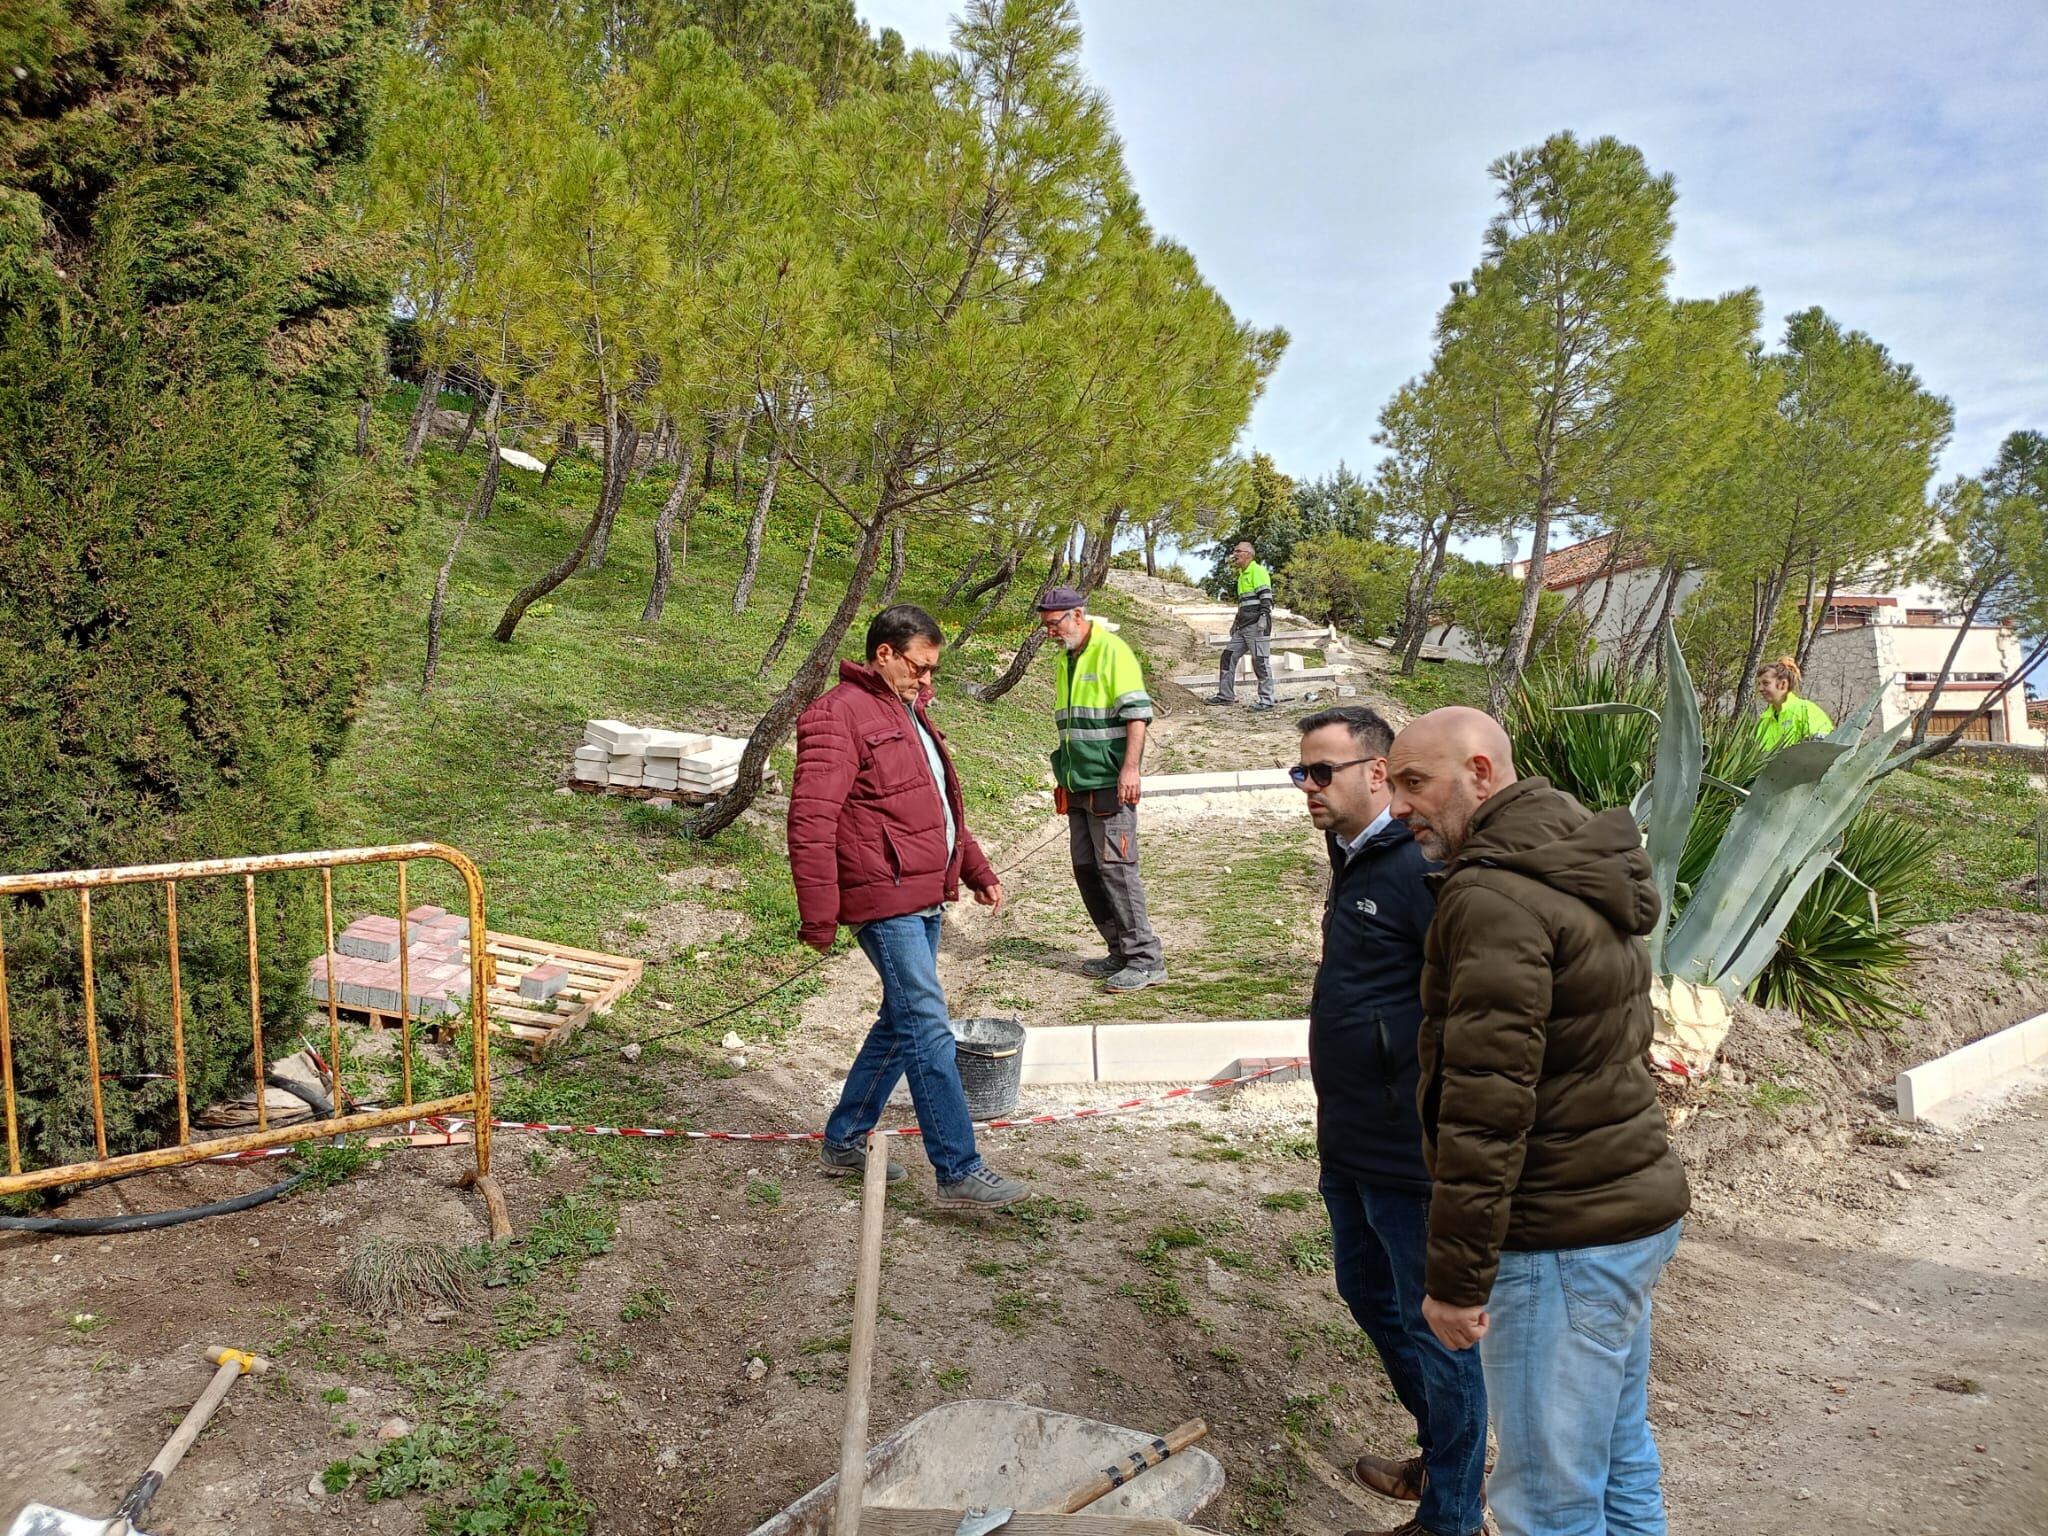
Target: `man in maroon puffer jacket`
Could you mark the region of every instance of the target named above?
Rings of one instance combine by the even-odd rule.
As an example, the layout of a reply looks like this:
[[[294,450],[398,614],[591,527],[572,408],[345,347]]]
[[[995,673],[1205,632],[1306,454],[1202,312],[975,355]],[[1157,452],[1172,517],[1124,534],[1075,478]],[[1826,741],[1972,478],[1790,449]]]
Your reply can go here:
[[[978,903],[1000,910],[1004,895],[998,877],[965,825],[962,791],[941,734],[923,710],[944,638],[933,618],[920,608],[902,603],[878,612],[866,632],[866,666],[841,662],[840,683],[813,702],[798,719],[796,767],[786,829],[804,942],[821,953],[830,949],[840,923],[847,924],[883,981],[883,1002],[825,1130],[821,1159],[827,1173],[859,1172],[864,1165],[863,1145],[900,1077],[908,1077],[926,1152],[935,1168],[939,1206],[993,1210],[1026,1197],[1027,1186],[989,1170],[977,1152],[937,963],[944,906],[957,898],[963,877]],[[887,1172],[892,1183],[904,1173],[892,1159]]]

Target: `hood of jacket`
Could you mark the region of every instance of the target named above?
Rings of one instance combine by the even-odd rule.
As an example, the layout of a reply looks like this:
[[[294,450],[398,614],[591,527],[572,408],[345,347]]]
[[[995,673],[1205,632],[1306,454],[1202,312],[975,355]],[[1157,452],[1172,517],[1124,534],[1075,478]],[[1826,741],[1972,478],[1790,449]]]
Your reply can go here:
[[[1649,859],[1633,817],[1625,808],[1589,813],[1580,803],[1539,776],[1520,779],[1489,798],[1476,813],[1465,844],[1448,862],[1439,880],[1474,866],[1507,869],[1584,902],[1625,935],[1642,936],[1652,932],[1658,913],[1658,899]]]

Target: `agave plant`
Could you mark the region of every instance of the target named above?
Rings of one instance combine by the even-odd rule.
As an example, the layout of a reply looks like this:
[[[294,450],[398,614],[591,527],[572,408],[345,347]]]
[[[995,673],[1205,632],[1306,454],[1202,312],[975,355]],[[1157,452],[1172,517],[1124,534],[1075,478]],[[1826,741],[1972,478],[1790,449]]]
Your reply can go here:
[[[1880,776],[1905,762],[1890,755],[1906,726],[1861,739],[1879,700],[1875,694],[1829,735],[1791,745],[1768,758],[1747,787],[1709,771],[1698,700],[1671,625],[1663,633],[1667,686],[1661,711],[1633,698],[1559,707],[1558,713],[1656,718],[1656,752],[1652,775],[1631,801],[1645,838],[1662,906],[1658,926],[1649,941],[1656,972],[1666,982],[1713,988],[1729,1000],[1748,991],[1779,951],[1780,942],[1806,898],[1832,868],[1870,901],[1870,886],[1838,859],[1846,833],[1866,806]],[[1734,802],[1718,838],[1698,826],[1703,788],[1717,791]]]

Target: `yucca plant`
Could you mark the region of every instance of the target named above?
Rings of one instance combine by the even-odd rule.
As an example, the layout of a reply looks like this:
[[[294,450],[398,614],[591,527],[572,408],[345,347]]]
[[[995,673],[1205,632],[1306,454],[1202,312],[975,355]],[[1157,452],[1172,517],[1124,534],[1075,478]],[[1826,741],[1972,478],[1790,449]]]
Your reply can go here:
[[[1840,857],[1879,777],[1904,761],[1890,756],[1904,726],[1860,740],[1878,701],[1874,696],[1830,734],[1766,756],[1745,733],[1720,729],[1711,743],[1704,736],[1698,700],[1672,629],[1663,635],[1667,684],[1657,709],[1632,684],[1621,688],[1591,672],[1575,681],[1620,695],[1565,704],[1545,697],[1546,688],[1570,690],[1574,678],[1533,685],[1523,705],[1545,716],[1586,719],[1594,734],[1612,730],[1623,743],[1655,730],[1654,768],[1627,799],[1642,825],[1663,912],[1649,943],[1658,976],[1712,989],[1732,998],[1754,989],[1773,965],[1777,972],[1763,984],[1772,998],[1793,1001],[1805,1018],[1823,1024],[1859,1022],[1890,1010],[1910,907],[1897,899],[1911,883],[1914,857],[1872,831],[1857,856],[1885,877],[1882,885]],[[1560,741],[1575,726],[1545,727],[1525,717],[1531,743],[1528,760],[1567,775],[1592,770],[1577,786],[1593,792],[1590,804],[1613,803],[1628,777],[1596,749]]]
[[[1906,999],[1898,978],[1910,958],[1906,937],[1925,917],[1920,905],[1926,862],[1940,839],[1929,829],[1885,812],[1867,809],[1848,826],[1835,861],[1799,905],[1752,990],[1757,1001],[1791,1009],[1812,1028],[1825,1032],[1838,1028],[1856,1029],[1897,1013]]]

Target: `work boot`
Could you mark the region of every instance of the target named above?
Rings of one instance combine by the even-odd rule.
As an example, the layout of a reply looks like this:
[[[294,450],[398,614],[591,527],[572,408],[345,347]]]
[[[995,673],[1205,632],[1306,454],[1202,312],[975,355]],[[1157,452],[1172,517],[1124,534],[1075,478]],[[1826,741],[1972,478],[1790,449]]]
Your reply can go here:
[[[958,1182],[939,1185],[935,1204],[942,1208],[988,1210],[996,1210],[1018,1202],[1029,1195],[1029,1188],[1022,1182],[999,1175],[985,1165]]]
[[[1414,1503],[1420,1501],[1424,1480],[1424,1463],[1420,1455],[1398,1460],[1363,1454],[1354,1462],[1353,1473],[1357,1481],[1372,1492],[1389,1499]]]
[[[1166,982],[1168,978],[1167,970],[1162,966],[1157,969],[1145,969],[1131,964],[1105,980],[1105,990],[1113,994],[1134,992]]]
[[[1229,705],[1234,703],[1234,699],[1217,692],[1209,697],[1206,702],[1213,705]]]
[[[865,1152],[860,1148],[838,1146],[828,1141],[821,1143],[820,1160],[821,1170],[828,1175],[835,1176],[864,1175],[866,1160]],[[886,1183],[893,1184],[907,1176],[904,1167],[891,1158],[887,1163]]]
[[[1124,961],[1113,955],[1085,960],[1080,967],[1081,973],[1089,978],[1100,980],[1114,975],[1125,968]]]
[[[1474,1533],[1437,1532],[1412,1519],[1395,1527],[1372,1531],[1363,1530],[1348,1532],[1345,1536],[1484,1536],[1485,1527]]]
[[[1262,701],[1253,703],[1250,707],[1251,712],[1264,712],[1273,710],[1277,705],[1273,702]]]

